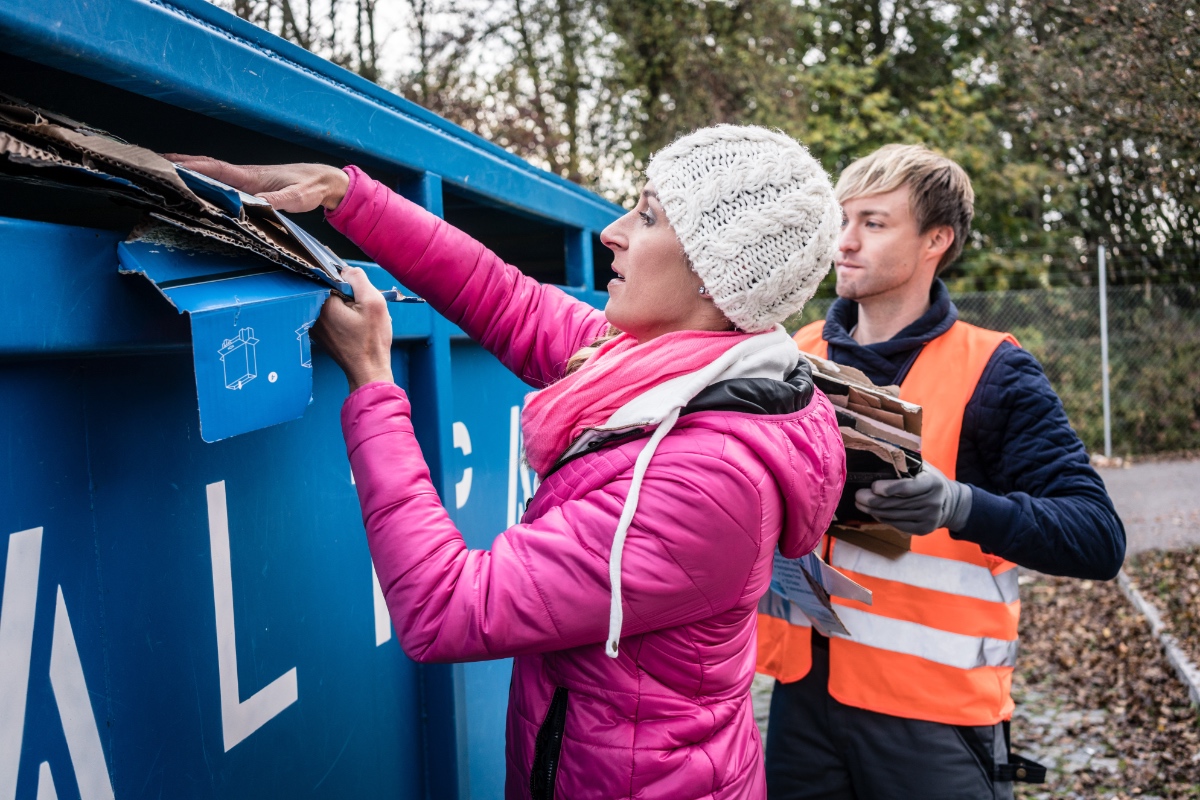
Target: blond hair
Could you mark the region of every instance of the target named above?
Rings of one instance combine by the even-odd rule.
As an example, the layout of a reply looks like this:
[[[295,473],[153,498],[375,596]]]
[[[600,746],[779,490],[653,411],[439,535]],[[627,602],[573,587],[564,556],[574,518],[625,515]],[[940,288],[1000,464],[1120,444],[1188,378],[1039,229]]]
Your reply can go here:
[[[564,376],[569,375],[581,368],[602,346],[620,335],[621,331],[610,325],[604,334],[590,344],[582,348],[570,357],[566,363]]]
[[[859,197],[888,193],[905,186],[909,188],[911,209],[921,235],[938,226],[949,226],[954,232],[953,242],[941,258],[935,274],[941,274],[962,252],[974,213],[974,194],[968,174],[956,162],[921,145],[889,144],[854,162],[842,173],[835,189],[837,202],[843,203]]]

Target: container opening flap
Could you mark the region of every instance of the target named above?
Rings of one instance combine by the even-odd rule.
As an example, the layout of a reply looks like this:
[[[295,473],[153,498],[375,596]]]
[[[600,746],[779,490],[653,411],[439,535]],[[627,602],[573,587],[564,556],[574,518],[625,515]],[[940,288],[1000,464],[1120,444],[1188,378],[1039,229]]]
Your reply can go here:
[[[309,331],[331,289],[219,242],[202,241],[163,224],[141,227],[117,247],[121,272],[138,273],[149,279],[180,312],[189,314],[202,439],[210,442],[301,417],[312,397],[312,362]]]

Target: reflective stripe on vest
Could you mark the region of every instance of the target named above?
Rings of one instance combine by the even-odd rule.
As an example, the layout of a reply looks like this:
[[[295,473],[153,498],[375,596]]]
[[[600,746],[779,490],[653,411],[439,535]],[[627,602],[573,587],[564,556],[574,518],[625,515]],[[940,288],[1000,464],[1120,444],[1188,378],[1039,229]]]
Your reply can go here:
[[[846,704],[896,716],[960,725],[991,725],[1011,715],[1011,674],[1016,655],[1019,602],[1016,565],[986,554],[974,543],[954,540],[945,529],[912,538],[912,551],[892,559],[836,539],[829,544],[828,561],[874,592],[872,606],[836,599],[837,611],[852,636],[830,641],[830,694]],[[922,456],[952,479],[955,475],[962,415],[989,360],[1002,341],[1016,342],[1011,336],[957,323],[946,333],[926,345],[901,384],[901,397],[924,407]],[[772,626],[772,636],[786,642],[760,640],[760,652],[786,650],[798,663],[811,664],[809,629],[789,625],[781,636],[778,622]],[[828,352],[820,322],[802,328],[795,338],[801,350],[825,358]]]
[[[990,602],[1007,604],[1019,600],[1018,573],[1014,567],[995,575],[987,568],[957,560],[909,552],[895,559],[875,553],[842,540],[833,551],[832,566],[873,577],[896,581],[920,588],[969,597]]]
[[[852,608],[838,608],[837,613],[856,643],[888,651],[910,655],[962,670],[969,670],[981,667],[1014,667],[1017,655],[1017,641],[965,635],[944,631],[903,620],[890,618]]]

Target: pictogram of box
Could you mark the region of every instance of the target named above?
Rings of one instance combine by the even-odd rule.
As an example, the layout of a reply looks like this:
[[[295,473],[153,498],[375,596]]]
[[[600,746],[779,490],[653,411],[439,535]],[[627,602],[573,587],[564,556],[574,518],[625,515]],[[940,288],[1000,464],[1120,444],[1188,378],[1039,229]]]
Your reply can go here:
[[[259,341],[254,335],[254,328],[242,328],[235,339],[225,339],[219,351],[219,356],[224,365],[225,385],[227,389],[238,390],[257,377],[256,346]]]

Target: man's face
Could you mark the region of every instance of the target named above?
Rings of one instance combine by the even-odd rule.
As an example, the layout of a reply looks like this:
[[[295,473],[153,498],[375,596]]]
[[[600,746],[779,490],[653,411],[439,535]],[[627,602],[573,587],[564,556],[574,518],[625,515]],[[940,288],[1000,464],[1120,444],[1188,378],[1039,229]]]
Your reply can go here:
[[[891,192],[859,197],[846,201],[843,205],[844,217],[836,261],[837,296],[858,302],[894,292],[915,279],[926,283],[931,277],[917,273],[926,237],[921,235],[910,208],[908,187],[903,186]]]

